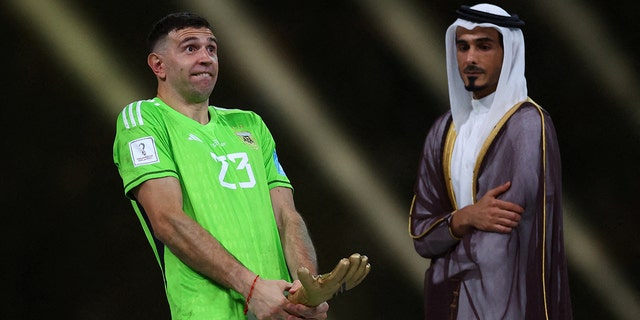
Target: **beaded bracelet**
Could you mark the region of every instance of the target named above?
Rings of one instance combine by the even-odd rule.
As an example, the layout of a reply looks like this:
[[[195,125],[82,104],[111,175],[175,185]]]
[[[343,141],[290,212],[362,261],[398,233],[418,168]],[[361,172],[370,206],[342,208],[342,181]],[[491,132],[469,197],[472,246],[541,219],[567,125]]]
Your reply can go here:
[[[257,280],[259,277],[259,275],[256,275],[256,276],[254,279],[246,300],[244,311],[244,315],[246,315],[248,311],[248,306],[253,293],[254,288]]]

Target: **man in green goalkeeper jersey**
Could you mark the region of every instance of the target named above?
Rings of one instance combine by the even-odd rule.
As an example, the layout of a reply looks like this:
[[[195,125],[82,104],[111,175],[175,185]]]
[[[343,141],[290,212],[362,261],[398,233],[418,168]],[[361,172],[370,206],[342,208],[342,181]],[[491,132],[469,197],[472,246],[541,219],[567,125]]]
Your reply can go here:
[[[328,307],[326,301],[315,308],[289,302],[283,292],[293,293],[301,287],[299,280],[292,281],[291,271],[305,266],[313,274],[317,274],[316,255],[303,220],[295,208],[290,182],[278,161],[273,138],[260,117],[253,112],[209,107],[209,97],[216,83],[218,72],[217,41],[208,22],[199,16],[187,13],[170,14],[156,23],[149,36],[148,64],[158,79],[157,98],[130,103],[119,116],[113,150],[115,163],[123,180],[125,192],[138,216],[164,275],[167,296],[173,319],[238,319],[251,318],[326,319]]]

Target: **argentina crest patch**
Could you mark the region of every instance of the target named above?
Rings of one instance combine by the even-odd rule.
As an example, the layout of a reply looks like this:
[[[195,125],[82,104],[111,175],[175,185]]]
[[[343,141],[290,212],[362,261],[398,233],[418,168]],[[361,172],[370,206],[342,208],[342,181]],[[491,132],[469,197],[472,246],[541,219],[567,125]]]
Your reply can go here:
[[[255,140],[252,136],[250,132],[242,131],[244,132],[236,132],[236,134],[245,144],[249,146],[253,149],[257,149],[259,147],[258,146]]]

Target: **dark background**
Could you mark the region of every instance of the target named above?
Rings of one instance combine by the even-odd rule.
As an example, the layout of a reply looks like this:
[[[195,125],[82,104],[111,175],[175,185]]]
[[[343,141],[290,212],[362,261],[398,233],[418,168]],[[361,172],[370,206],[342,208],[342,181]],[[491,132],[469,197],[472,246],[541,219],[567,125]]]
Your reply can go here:
[[[139,96],[122,98],[112,107],[87,87],[88,79],[77,76],[52,48],[47,29],[37,27],[40,17],[16,9],[18,0],[0,4],[0,34],[2,41],[2,132],[3,167],[1,204],[3,213],[2,276],[4,293],[0,310],[1,319],[163,319],[169,319],[160,272],[135,215],[122,193],[122,184],[111,158],[116,112],[130,101],[155,96],[155,80],[147,66],[144,39],[151,24],[168,12],[193,9],[180,1],[134,1],[26,0],[22,3],[55,3],[83,16],[101,31],[92,39],[115,55],[111,63],[134,77]],[[565,198],[590,243],[588,248],[604,254],[585,264],[580,262],[587,251],[576,252],[582,238],[567,236],[574,314],[576,319],[640,318],[640,313],[622,316],[611,309],[638,309],[640,255],[637,201],[640,153],[640,137],[637,92],[640,67],[636,49],[640,39],[634,1],[567,1],[576,8],[565,19],[575,19],[580,7],[588,9],[597,25],[577,20],[581,35],[560,30],[540,7],[549,6],[550,1],[495,2],[526,20],[528,94],[552,114],[562,149]],[[365,1],[244,1],[240,2],[260,23],[262,33],[277,49],[281,59],[299,70],[322,99],[324,109],[372,164],[377,177],[405,207],[402,212],[387,212],[388,219],[407,219],[418,158],[426,131],[437,115],[447,108],[442,95],[421,80],[416,71],[381,32],[381,22],[364,12]],[[348,193],[340,190],[324,171],[321,160],[304,153],[306,142],[290,130],[270,100],[240,70],[238,61],[226,51],[225,44],[235,41],[219,29],[221,73],[210,103],[220,106],[250,109],[262,115],[277,140],[280,158],[296,188],[296,203],[306,220],[316,245],[321,269],[328,271],[342,257],[358,251],[371,257],[373,272],[361,286],[331,302],[330,319],[418,319],[422,318],[421,284],[408,275],[403,262],[357,211]],[[417,12],[427,14],[436,34],[443,38],[446,27],[453,21],[455,7],[469,2],[436,0],[411,2]],[[614,65],[614,56],[599,54],[603,49],[621,53],[625,75],[613,71],[613,79],[596,71],[597,64]],[[600,278],[605,262],[609,272],[622,280],[629,290],[605,291],[610,282]],[[631,301],[630,305],[613,307],[602,295],[619,295],[612,300]],[[80,51],[91,43],[68,38]],[[332,141],[326,141],[325,152],[332,153]],[[404,228],[396,237],[409,238]],[[616,75],[624,81],[612,85]]]

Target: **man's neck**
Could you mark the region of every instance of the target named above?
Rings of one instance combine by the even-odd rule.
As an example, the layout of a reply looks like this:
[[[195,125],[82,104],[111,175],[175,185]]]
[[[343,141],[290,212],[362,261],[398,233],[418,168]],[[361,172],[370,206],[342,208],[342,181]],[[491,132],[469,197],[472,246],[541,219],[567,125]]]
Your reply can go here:
[[[493,95],[489,95],[481,99],[472,99],[471,103],[472,109],[473,110],[472,114],[475,113],[480,114],[489,112],[491,108],[493,101]]]
[[[158,90],[157,96],[163,101],[170,107],[182,114],[202,124],[206,124],[209,122],[208,103],[208,99],[201,102],[195,103],[187,101],[179,95],[173,94],[167,94],[166,92],[162,92],[162,90]]]

